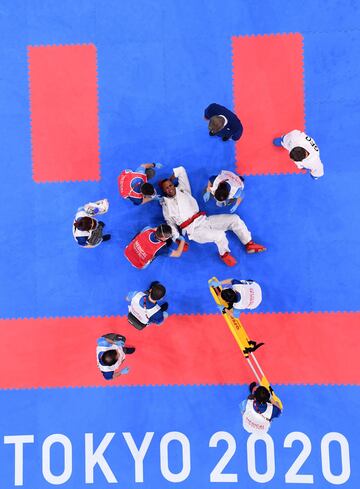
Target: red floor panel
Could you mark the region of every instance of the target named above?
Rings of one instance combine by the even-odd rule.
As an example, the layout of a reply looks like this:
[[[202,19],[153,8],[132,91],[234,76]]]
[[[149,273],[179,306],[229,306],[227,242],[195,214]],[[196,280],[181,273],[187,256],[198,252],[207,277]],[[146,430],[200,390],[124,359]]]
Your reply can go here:
[[[272,145],[273,138],[294,129],[304,130],[304,105],[302,36],[298,34],[279,34],[275,35],[266,35],[233,37],[233,83],[235,111],[242,121],[244,128],[243,136],[236,144],[236,152],[237,168],[240,173],[249,174],[298,173],[297,167],[289,160],[288,152]]]
[[[154,326],[139,332],[129,325],[124,317],[96,318],[70,318],[11,320],[0,320],[1,335],[0,356],[7,367],[0,380],[0,388],[50,387],[107,385],[194,384],[244,383],[252,380],[251,373],[222,317],[218,314],[206,316],[171,316],[161,328]],[[246,314],[242,319],[250,338],[267,343],[257,353],[257,358],[272,383],[328,384],[359,384],[360,358],[358,353],[360,313],[309,313],[305,314]],[[124,364],[131,367],[130,373],[110,383],[103,380],[96,366],[96,338],[107,332],[118,332],[126,335],[129,342],[138,348],[136,353],[127,357]],[[14,361],[14,351],[20,360]]]
[[[31,109],[33,177],[36,183],[45,182],[75,181],[86,180],[96,180],[100,179],[99,160],[99,143],[96,56],[96,46],[90,45],[74,45],[29,47],[30,103]]]

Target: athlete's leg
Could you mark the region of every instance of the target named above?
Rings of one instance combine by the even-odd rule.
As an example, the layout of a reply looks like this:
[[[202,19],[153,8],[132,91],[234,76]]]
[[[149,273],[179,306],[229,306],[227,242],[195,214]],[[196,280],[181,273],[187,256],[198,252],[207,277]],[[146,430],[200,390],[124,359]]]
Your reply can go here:
[[[234,232],[241,242],[241,243],[245,245],[251,241],[251,234],[246,225],[240,218],[238,215],[221,214],[219,215],[208,216],[208,220],[212,229],[224,232],[230,230]]]
[[[201,224],[194,226],[190,233],[188,233],[189,239],[197,242],[201,244],[213,242],[217,246],[220,256],[222,256],[226,253],[230,251],[228,241],[224,230],[219,229],[215,229],[210,223],[208,218],[202,221]]]

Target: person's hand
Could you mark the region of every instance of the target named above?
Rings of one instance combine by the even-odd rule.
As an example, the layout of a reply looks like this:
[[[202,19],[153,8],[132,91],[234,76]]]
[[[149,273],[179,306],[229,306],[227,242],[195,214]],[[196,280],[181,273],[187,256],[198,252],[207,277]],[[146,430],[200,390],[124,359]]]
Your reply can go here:
[[[210,197],[210,192],[208,191],[203,194],[203,199],[205,203],[209,201]]]
[[[120,372],[121,375],[125,375],[129,373],[130,369],[129,367],[124,367],[126,368],[123,368]]]

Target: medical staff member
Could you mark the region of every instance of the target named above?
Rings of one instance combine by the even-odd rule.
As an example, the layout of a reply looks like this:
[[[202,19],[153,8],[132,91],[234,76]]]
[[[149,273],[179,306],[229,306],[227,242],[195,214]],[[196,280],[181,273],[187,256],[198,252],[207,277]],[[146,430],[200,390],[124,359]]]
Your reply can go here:
[[[227,266],[234,266],[237,262],[235,258],[231,255],[228,241],[225,233],[231,229],[245,247],[248,253],[256,253],[266,251],[265,247],[256,243],[252,240],[251,234],[246,225],[238,215],[231,215],[225,214],[206,216],[205,212],[199,210],[198,204],[196,200],[192,195],[190,185],[186,171],[184,167],[181,166],[173,169],[173,175],[168,179],[164,180],[160,183],[164,196],[161,202],[164,217],[167,223],[172,228],[172,235],[175,240],[180,236],[179,227],[183,234],[187,234],[188,238],[198,243],[208,243],[212,242],[217,246],[220,258]],[[174,178],[178,178],[178,185],[176,188],[173,182]]]
[[[155,176],[154,168],[161,168],[163,165],[159,163],[146,163],[141,165],[134,171],[127,169],[122,171],[118,178],[118,183],[120,195],[124,198],[130,200],[135,205],[139,205],[147,203],[153,200],[160,200],[153,185],[147,182]]]
[[[217,206],[221,207],[231,205],[230,213],[234,213],[244,198],[244,178],[228,170],[222,170],[219,175],[210,177],[207,187],[203,196],[204,202],[208,202],[211,196],[214,197]]]
[[[242,401],[241,406],[241,410],[243,421],[243,426],[246,431],[250,433],[265,433],[269,430],[272,420],[280,416],[282,412],[278,403],[273,400],[271,394],[272,390],[270,386],[270,392],[266,387],[258,385],[255,381],[249,386],[250,394],[246,400]]]
[[[108,241],[112,238],[110,234],[103,234],[103,228],[105,227],[105,223],[94,218],[95,215],[99,215],[107,212],[109,205],[107,198],[93,203],[91,202],[78,209],[73,224],[73,236],[78,245],[84,248],[93,248],[106,241]]]
[[[97,365],[103,376],[106,380],[113,380],[121,375],[125,375],[129,372],[130,368],[126,367],[121,370],[118,370],[124,361],[126,354],[133,354],[136,349],[132,346],[125,346],[126,339],[124,336],[117,334],[112,333],[101,336],[97,341],[97,350],[96,348]]]
[[[150,325],[155,324],[159,326],[163,324],[168,315],[167,311],[169,303],[162,301],[166,293],[165,287],[159,281],[153,281],[150,285],[149,289],[143,292],[139,291],[134,291],[129,293],[126,299],[131,304],[127,307],[129,311],[128,316],[128,321],[137,329],[141,330]]]
[[[227,309],[232,312],[233,317],[238,318],[242,310],[252,310],[257,308],[262,303],[262,291],[260,286],[256,281],[248,280],[226,279],[226,280],[219,282],[212,281],[211,285],[216,287],[217,286],[222,285],[221,298],[228,304]]]
[[[126,247],[124,252],[125,256],[134,267],[140,269],[144,269],[158,256],[162,255],[177,258],[181,256],[184,250],[185,252],[188,246],[183,237],[178,236],[177,243],[172,239],[172,228],[166,224],[162,224],[156,228],[150,227],[146,227],[134,237],[132,241]]]
[[[294,130],[286,134],[273,140],[273,144],[279,147],[283,147],[289,151],[289,155],[295,164],[300,169],[305,169],[309,171],[312,178],[317,179],[324,175],[324,167],[322,162],[320,159],[320,151],[314,140],[303,132],[299,130]]]

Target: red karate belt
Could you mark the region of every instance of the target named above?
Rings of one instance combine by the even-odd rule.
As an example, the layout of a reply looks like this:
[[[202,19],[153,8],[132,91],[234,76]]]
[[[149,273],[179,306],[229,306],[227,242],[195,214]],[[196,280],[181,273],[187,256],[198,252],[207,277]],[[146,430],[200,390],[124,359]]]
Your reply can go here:
[[[203,215],[205,215],[207,214],[203,211],[199,211],[190,218],[182,223],[181,223],[179,227],[182,229],[186,228],[188,226],[194,222],[197,218]]]

